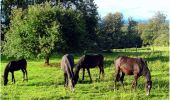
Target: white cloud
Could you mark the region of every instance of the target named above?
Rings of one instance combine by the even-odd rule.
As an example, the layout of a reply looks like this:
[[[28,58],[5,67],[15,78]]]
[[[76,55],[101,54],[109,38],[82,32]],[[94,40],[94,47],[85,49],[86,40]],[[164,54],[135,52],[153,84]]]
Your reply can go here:
[[[125,18],[129,17],[130,16],[134,17],[135,18],[139,18],[137,19],[142,18],[147,19],[152,17],[156,11],[161,11],[165,14],[167,15],[167,19],[170,19],[170,8],[168,1],[169,0],[95,0],[95,2],[99,8],[98,9],[99,13],[102,17],[106,15],[107,13],[111,12],[113,13],[117,11],[122,12]]]

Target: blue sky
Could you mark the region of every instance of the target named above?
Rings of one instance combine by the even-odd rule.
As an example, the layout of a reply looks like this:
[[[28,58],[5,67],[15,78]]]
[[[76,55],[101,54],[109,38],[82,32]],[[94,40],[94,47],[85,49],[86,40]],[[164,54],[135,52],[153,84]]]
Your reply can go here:
[[[156,13],[154,12],[160,11],[164,13],[166,16],[167,14],[167,19],[170,20],[170,5],[169,0],[95,0],[93,1],[97,4],[98,8],[99,15],[102,17],[109,13],[109,12],[113,13],[117,12],[121,12],[124,16],[125,20],[126,19],[130,16],[134,18],[134,19],[145,20],[150,18]]]

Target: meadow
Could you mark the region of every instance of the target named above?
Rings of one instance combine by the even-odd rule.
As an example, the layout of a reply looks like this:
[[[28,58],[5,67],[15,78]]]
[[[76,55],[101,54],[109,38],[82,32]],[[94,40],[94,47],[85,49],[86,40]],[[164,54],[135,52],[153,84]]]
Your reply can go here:
[[[64,89],[64,79],[63,72],[60,67],[60,61],[63,55],[59,54],[53,55],[50,59],[50,63],[54,66],[44,66],[44,60],[42,59],[37,60],[33,59],[27,59],[28,65],[27,69],[28,71],[28,82],[22,80],[22,71],[15,71],[15,78],[16,82],[14,85],[11,81],[11,73],[8,77],[9,81],[7,86],[3,86],[2,76],[1,78],[1,88],[0,95],[2,100],[8,99],[15,100],[58,100],[62,99],[67,100],[65,99],[78,100],[117,100],[169,100],[169,47],[154,47],[154,51],[149,47],[144,48],[138,48],[136,53],[136,48],[124,49],[113,49],[113,53],[102,53],[105,58],[104,63],[105,77],[102,79],[98,79],[98,75],[99,71],[98,67],[94,68],[90,70],[93,82],[91,83],[86,70],[85,72],[85,79],[86,80],[82,81],[82,70],[79,75],[80,75],[78,83],[76,85],[74,93],[68,89]],[[140,57],[146,59],[148,63],[148,66],[151,72],[152,80],[153,84],[150,96],[146,96],[146,93],[144,87],[145,83],[145,79],[142,75],[138,80],[137,91],[131,90],[131,85],[134,78],[133,76],[129,76],[125,75],[124,83],[125,85],[125,91],[119,81],[118,85],[119,89],[114,91],[114,79],[115,74],[114,59],[118,56],[122,56],[120,55],[124,55],[132,57]],[[6,57],[2,56],[1,61],[0,71],[2,75],[5,67],[9,60]],[[76,64],[82,54],[74,54],[75,62]]]

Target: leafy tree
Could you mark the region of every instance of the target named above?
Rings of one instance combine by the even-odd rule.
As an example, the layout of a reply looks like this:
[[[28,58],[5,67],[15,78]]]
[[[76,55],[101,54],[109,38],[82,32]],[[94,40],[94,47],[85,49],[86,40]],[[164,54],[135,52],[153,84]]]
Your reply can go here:
[[[88,49],[93,48],[96,40],[96,31],[98,20],[97,6],[94,2],[94,0],[18,0],[20,1],[12,0],[4,0],[4,4],[3,2],[4,7],[3,11],[5,11],[5,16],[7,17],[6,21],[8,26],[10,22],[10,18],[9,17],[11,14],[12,7],[23,8],[28,8],[28,5],[40,4],[46,2],[46,1],[50,1],[50,3],[52,6],[56,6],[58,5],[64,7],[66,9],[70,9],[75,10],[82,13],[83,17],[83,18],[85,21],[84,25],[85,23],[86,30],[85,30],[87,34],[84,37],[86,38],[86,42],[83,42],[81,43],[85,45],[81,48],[85,47],[87,47],[83,49]],[[65,47],[67,48],[66,45]],[[67,22],[66,20],[65,22]],[[68,43],[70,43],[69,41]],[[5,32],[4,33],[5,35]]]
[[[121,40],[123,35],[123,33],[121,29],[123,25],[123,15],[121,13],[117,12],[113,14],[111,13],[110,13],[105,16],[101,22],[101,24],[99,28],[100,28],[98,34],[99,40],[98,40],[101,47],[104,49],[108,50],[114,48],[118,48],[122,47],[121,45],[123,40]]]
[[[128,30],[126,31],[128,31],[126,35],[127,35],[126,38],[127,38],[126,42],[127,42],[126,46],[129,47],[137,47],[135,46],[141,47],[142,42],[140,36],[140,34],[138,32],[138,23],[135,21],[134,21],[132,17],[129,17],[128,20]]]
[[[159,46],[169,46],[169,43],[168,45],[169,41],[169,37],[168,39],[169,35],[167,34],[162,34],[154,40],[154,45]]]
[[[85,28],[84,21],[82,18],[81,13],[79,13],[70,9],[65,9],[61,7],[57,6],[52,6],[48,3],[46,3],[42,5],[38,5],[30,6],[27,10],[17,9],[13,10],[11,18],[11,21],[10,28],[5,37],[4,47],[3,48],[4,52],[2,52],[6,55],[11,57],[11,56],[19,58],[20,57],[44,57],[45,59],[45,64],[49,64],[49,60],[50,56],[54,51],[54,50],[58,50],[60,49],[65,50],[65,47],[69,46],[69,47],[73,46],[74,50],[76,48],[73,45],[79,46],[77,48],[81,47],[80,46],[79,44],[82,39]],[[70,44],[67,43],[70,42]]]
[[[143,31],[141,36],[143,40],[144,43],[142,44],[147,45],[151,45],[156,44],[155,45],[157,44],[159,39],[160,39],[160,36],[163,40],[162,36],[163,37],[167,36],[168,32],[168,24],[166,22],[166,15],[161,12],[158,11],[149,21],[148,25],[146,25],[146,27]],[[167,44],[167,41],[165,42],[164,40],[164,44]],[[167,35],[162,35],[162,34],[166,34]],[[167,39],[168,37],[164,39],[167,40]],[[154,41],[158,41],[155,43],[154,42]],[[163,44],[162,42],[161,44]]]
[[[87,47],[86,49],[94,48],[94,47],[96,43],[95,43],[97,38],[96,31],[97,26],[99,17],[98,18],[97,6],[94,2],[94,0],[75,0],[74,3],[75,6],[77,11],[80,11],[82,13],[84,20],[85,18],[86,32],[87,32],[86,39],[87,42],[83,45]]]
[[[114,17],[113,22],[113,27],[114,25],[113,29],[112,42],[113,40],[112,48],[120,48],[121,46],[121,42],[122,42],[121,38],[123,33],[121,29],[122,29],[124,21],[123,20],[123,14],[119,12],[117,12],[113,14],[113,19]]]

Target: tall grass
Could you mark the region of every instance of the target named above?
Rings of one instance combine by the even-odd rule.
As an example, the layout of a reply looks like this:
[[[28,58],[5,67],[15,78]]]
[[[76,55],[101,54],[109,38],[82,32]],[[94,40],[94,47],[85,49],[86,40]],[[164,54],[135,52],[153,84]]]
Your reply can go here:
[[[82,71],[80,71],[80,76],[78,84],[77,84],[74,92],[72,92],[68,89],[64,89],[64,79],[63,72],[60,68],[59,62],[60,62],[62,55],[58,55],[54,56],[50,59],[51,64],[55,65],[52,67],[48,67],[43,65],[43,60],[28,60],[28,78],[29,78],[28,82],[22,81],[22,71],[16,71],[15,74],[16,84],[11,83],[11,73],[8,77],[9,81],[7,86],[3,86],[3,82],[1,82],[1,93],[2,99],[6,99],[35,100],[48,100],[55,99],[53,100],[60,99],[67,99],[82,100],[80,99],[88,100],[92,99],[101,100],[138,100],[136,99],[143,100],[169,100],[169,69],[168,65],[169,59],[169,48],[165,47],[163,48],[159,47],[155,47],[152,53],[152,48],[146,47],[148,48],[138,48],[136,52],[136,48],[122,49],[114,49],[112,53],[103,53],[105,60],[104,65],[105,71],[105,75],[104,79],[99,80],[98,77],[99,70],[97,67],[90,70],[93,81],[91,84],[86,70],[85,73],[85,80],[81,82],[82,76]],[[131,90],[131,84],[133,80],[133,76],[125,76],[124,82],[125,86],[125,90],[123,89],[121,84],[118,83],[119,90],[114,90],[114,73],[115,75],[114,60],[119,55],[124,55],[132,57],[140,57],[145,58],[148,62],[148,66],[151,72],[152,79],[153,85],[150,96],[146,96],[145,89],[144,90],[145,78],[141,76],[138,80],[138,86],[137,91]],[[2,56],[1,67],[0,65],[1,70],[1,74],[3,75],[3,71],[9,60]],[[76,53],[75,60],[76,64],[81,55],[77,54]]]

